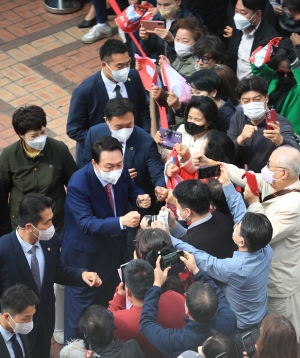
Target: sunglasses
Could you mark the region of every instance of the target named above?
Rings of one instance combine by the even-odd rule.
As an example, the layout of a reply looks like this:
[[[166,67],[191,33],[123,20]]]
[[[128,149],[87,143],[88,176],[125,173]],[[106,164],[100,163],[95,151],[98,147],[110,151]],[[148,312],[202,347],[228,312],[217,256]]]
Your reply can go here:
[[[193,58],[195,62],[199,62],[201,59],[203,63],[206,64],[207,64],[212,57],[205,56],[193,55]]]
[[[290,71],[286,71],[276,70],[276,73],[278,77],[285,77],[294,78],[294,76],[292,72]]]

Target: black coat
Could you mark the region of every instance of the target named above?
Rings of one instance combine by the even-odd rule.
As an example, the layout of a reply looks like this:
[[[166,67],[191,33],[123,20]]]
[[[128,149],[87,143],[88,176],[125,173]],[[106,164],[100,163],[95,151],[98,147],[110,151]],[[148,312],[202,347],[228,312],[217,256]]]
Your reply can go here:
[[[126,342],[121,342],[117,337],[111,344],[104,349],[100,350],[100,349],[95,352],[104,358],[145,358],[144,354],[139,345],[135,340],[130,340]]]
[[[239,46],[243,35],[243,31],[239,30],[234,30],[225,59],[225,64],[228,66],[236,73],[237,68],[238,52]],[[281,35],[268,23],[264,20],[262,20],[257,30],[254,34],[254,39],[253,44],[251,50],[251,54],[258,46],[259,48],[260,43],[263,39],[276,37]]]

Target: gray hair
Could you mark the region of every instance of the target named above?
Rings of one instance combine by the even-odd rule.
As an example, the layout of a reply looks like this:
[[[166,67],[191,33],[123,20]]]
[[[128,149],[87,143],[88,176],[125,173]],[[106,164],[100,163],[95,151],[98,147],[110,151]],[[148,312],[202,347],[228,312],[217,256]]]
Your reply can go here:
[[[275,150],[277,151],[281,151],[280,156],[278,156],[277,163],[280,166],[287,169],[289,172],[291,176],[295,176],[296,177],[300,175],[300,152],[296,148],[289,146],[282,146],[279,148]]]

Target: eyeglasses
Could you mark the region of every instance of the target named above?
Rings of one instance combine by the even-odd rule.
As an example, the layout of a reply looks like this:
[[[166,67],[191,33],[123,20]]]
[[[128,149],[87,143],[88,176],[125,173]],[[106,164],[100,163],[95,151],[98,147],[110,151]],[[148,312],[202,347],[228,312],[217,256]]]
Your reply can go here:
[[[282,167],[278,166],[274,166],[270,165],[270,161],[268,161],[267,164],[267,168],[270,169],[271,167],[275,168],[279,168],[289,171],[287,168]]]
[[[199,62],[201,60],[204,64],[208,64],[209,60],[214,57],[203,56],[197,55],[193,55],[193,58],[195,62]]]
[[[276,73],[278,77],[285,77],[294,78],[293,72],[289,71],[276,70]]]

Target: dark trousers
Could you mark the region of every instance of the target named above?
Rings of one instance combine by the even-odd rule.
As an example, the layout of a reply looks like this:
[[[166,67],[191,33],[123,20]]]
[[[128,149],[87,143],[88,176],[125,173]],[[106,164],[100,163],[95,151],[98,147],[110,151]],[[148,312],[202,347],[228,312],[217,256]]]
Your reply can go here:
[[[110,277],[102,283],[101,287],[75,287],[65,286],[65,299],[64,320],[65,324],[64,337],[65,345],[67,341],[78,338],[83,339],[83,335],[79,332],[78,323],[80,318],[88,307],[92,305],[102,305],[106,307],[108,306],[108,302],[112,299],[115,292],[116,286],[120,283],[120,279],[116,269]]]
[[[237,331],[234,340],[238,347],[240,353],[240,357],[242,357],[242,354],[245,349],[243,344],[242,337],[246,335],[247,333],[251,332],[253,342],[256,343],[257,339],[259,338],[260,332],[260,325],[262,324],[257,324],[252,326],[247,329],[242,329],[244,330],[237,329]]]
[[[42,327],[39,323],[39,325],[37,329],[37,334],[34,343],[30,340],[30,336],[28,337],[29,339],[30,348],[31,352],[31,358],[46,358],[50,357],[51,341],[51,337],[46,341],[44,334],[44,332]]]

